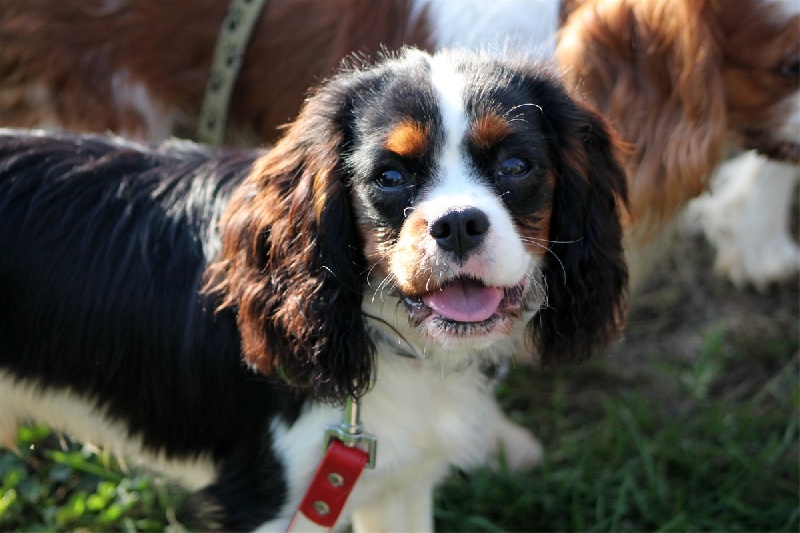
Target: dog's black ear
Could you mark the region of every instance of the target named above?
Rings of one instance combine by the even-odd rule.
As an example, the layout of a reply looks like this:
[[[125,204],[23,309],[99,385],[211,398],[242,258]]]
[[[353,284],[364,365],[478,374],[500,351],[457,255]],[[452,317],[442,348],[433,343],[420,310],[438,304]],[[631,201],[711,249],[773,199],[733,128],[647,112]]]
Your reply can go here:
[[[341,160],[345,134],[343,125],[347,93],[330,83],[309,99],[297,119],[274,148],[255,163],[252,172],[234,196],[221,223],[223,244],[222,259],[210,267],[207,286],[223,296],[223,305],[236,310],[246,360],[267,375],[279,375],[296,387],[323,401],[340,402],[345,396],[362,394],[371,383],[374,348],[368,337],[361,309],[364,257],[355,228]]]
[[[607,344],[618,336],[623,325],[627,301],[627,268],[624,255],[622,218],[626,212],[626,179],[612,131],[599,115],[565,96],[560,102],[551,102],[545,113],[551,115],[549,122],[552,129],[551,150],[557,163],[555,184],[550,226],[550,243],[543,270],[548,301],[532,322],[534,338],[543,363],[584,360],[593,349]]]

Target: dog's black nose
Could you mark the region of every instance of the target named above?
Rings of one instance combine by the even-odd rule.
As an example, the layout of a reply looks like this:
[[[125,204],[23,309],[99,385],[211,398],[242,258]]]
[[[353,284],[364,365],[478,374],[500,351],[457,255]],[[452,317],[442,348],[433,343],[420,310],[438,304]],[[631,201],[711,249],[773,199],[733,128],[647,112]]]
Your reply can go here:
[[[484,212],[476,208],[453,209],[430,224],[428,230],[429,234],[434,238],[442,249],[452,252],[461,260],[465,260],[481,243],[489,230],[490,224],[488,218]]]

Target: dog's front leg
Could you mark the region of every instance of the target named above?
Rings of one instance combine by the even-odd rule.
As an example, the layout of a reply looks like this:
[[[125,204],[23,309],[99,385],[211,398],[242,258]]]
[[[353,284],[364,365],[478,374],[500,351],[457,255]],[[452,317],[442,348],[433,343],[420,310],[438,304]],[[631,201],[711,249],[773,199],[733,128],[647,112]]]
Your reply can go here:
[[[533,467],[540,463],[543,455],[543,450],[541,444],[527,429],[512,421],[504,414],[497,404],[493,402],[494,412],[491,418],[490,435],[495,439],[490,448],[490,465],[499,466],[500,455],[504,460],[504,464],[512,471]]]
[[[369,503],[356,509],[353,515],[353,530],[357,533],[371,533],[404,531],[411,532],[433,532],[433,482],[420,482],[385,492],[382,498]]]
[[[790,231],[792,201],[795,197],[798,180],[797,165],[773,161],[753,152],[746,152],[722,166],[715,176],[711,193],[695,201],[691,208],[702,224],[708,239],[717,250],[716,270],[727,275],[736,286],[752,283],[760,290],[765,291],[770,283],[796,278],[800,265],[800,250]]]

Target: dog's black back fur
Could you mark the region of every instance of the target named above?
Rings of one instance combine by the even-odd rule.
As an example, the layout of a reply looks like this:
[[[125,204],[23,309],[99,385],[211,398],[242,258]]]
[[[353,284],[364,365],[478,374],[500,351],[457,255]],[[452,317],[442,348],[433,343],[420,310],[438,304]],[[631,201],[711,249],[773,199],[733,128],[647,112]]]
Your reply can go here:
[[[293,418],[298,414],[302,399],[287,392],[284,386],[249,370],[243,363],[235,318],[229,309],[216,313],[216,303],[199,291],[205,267],[219,249],[216,223],[232,190],[248,172],[258,152],[211,152],[188,143],[168,142],[152,150],[117,139],[40,136],[19,132],[0,133],[0,370],[19,380],[70,388],[73,393],[97,399],[112,420],[124,420],[133,437],[142,437],[146,449],[182,459],[209,454],[224,476],[205,491],[215,508],[236,509],[242,516],[215,516],[224,528],[251,528],[265,521],[264,510],[280,508],[286,486],[267,439],[269,419],[279,414]],[[268,501],[245,501],[258,497]]]

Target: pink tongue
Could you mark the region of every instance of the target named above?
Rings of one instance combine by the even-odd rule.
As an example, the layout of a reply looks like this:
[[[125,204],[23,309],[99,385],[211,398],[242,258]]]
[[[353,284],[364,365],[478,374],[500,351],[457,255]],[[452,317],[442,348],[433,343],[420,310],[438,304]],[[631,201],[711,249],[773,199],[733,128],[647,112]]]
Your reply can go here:
[[[488,319],[497,311],[498,307],[504,296],[504,290],[496,287],[487,287],[475,281],[467,280],[460,280],[424,296],[421,301],[436,313],[448,319],[458,322],[480,322]]]

